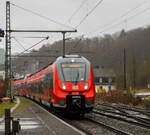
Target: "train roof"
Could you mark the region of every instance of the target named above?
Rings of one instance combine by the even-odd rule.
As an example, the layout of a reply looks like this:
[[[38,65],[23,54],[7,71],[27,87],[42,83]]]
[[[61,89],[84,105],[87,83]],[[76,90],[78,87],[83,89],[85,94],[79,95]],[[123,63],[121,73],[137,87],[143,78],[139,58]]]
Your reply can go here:
[[[29,75],[27,78],[30,77],[35,74],[45,69],[54,63],[52,62],[50,63],[49,64],[45,66],[41,69]]]
[[[64,55],[66,56],[61,56],[56,59],[56,63],[67,62],[85,62],[90,63],[85,57],[78,55]]]
[[[24,78],[15,79],[14,81],[25,79],[30,77],[43,70],[47,68],[51,65],[56,62],[56,63],[67,62],[72,62],[70,61],[74,59],[76,63],[77,62],[85,62],[89,64],[91,63],[84,57],[79,55],[64,55],[66,56],[61,56],[56,59],[56,61],[55,61],[51,63],[50,63],[41,69],[31,74]]]
[[[13,79],[14,81],[23,80],[24,80],[24,77],[20,77],[22,78],[17,78]]]

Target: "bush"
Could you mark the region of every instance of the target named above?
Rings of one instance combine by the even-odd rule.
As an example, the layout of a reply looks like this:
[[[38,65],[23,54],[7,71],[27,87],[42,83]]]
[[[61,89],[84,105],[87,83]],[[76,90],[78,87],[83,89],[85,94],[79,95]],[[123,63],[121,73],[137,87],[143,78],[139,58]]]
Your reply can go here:
[[[97,94],[97,99],[100,100],[105,101],[103,102],[118,103],[127,104],[131,104],[135,106],[139,104],[141,104],[141,100],[138,96],[137,98],[133,96],[133,95],[132,93],[128,91],[118,90],[115,90],[111,91],[105,94]]]
[[[148,97],[147,97],[143,100],[143,104],[146,108],[150,108],[150,96]]]
[[[1,80],[0,81],[0,98],[5,96],[5,81]]]

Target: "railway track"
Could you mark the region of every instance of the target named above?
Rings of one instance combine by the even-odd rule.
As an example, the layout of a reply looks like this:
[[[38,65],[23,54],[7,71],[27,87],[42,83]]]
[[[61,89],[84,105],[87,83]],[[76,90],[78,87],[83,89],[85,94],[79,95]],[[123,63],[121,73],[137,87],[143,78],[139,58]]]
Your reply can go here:
[[[107,114],[103,112],[101,112],[98,110],[94,110],[92,111],[95,115],[96,114],[104,116],[118,120],[126,122],[130,124],[132,124],[145,128],[150,129],[150,125],[149,125],[146,123],[139,122],[128,119],[126,118],[128,117],[124,117],[124,118],[119,116],[115,116],[113,112],[113,114]]]
[[[139,108],[131,107],[124,105],[116,104],[102,103],[98,102],[100,103],[97,103],[97,105],[100,105],[113,108],[116,109],[126,112],[127,111],[137,112],[141,114],[148,115],[146,116],[150,117],[150,110],[146,109]]]
[[[135,120],[146,124],[150,124],[150,118],[145,118],[138,116],[140,117],[126,113],[118,112],[113,111],[109,110],[98,109],[94,109],[96,110],[104,112],[111,113],[116,115],[125,116],[126,118],[130,118]]]
[[[85,118],[89,121],[91,121],[91,122],[96,124],[100,126],[101,127],[103,127],[117,134],[118,135],[118,134],[121,135],[131,135],[131,134],[116,128],[105,124],[99,121],[94,120],[89,118]]]
[[[101,103],[103,104],[96,104],[98,105],[102,105],[106,107],[110,107],[114,109],[108,109],[108,108],[106,109],[102,108],[99,106],[96,107],[93,111],[93,113],[104,116],[115,119],[126,122],[132,124],[145,128],[150,129],[150,119],[145,113],[145,117],[141,117],[140,115],[136,115],[136,117],[133,113],[133,115],[125,110],[125,107],[123,110],[121,107],[119,108],[115,105],[105,104]],[[129,110],[128,108],[127,110]]]
[[[112,126],[107,125],[103,123],[92,118],[87,117],[81,120],[64,120],[66,121],[70,124],[84,132],[89,135],[98,135],[102,134],[103,135],[133,135],[129,133],[127,133],[127,132],[116,128]]]
[[[53,114],[57,117],[58,117],[72,126],[73,126],[79,130],[83,132],[87,135],[99,135],[101,134],[106,135],[104,134],[109,135],[133,135],[131,134],[126,132],[111,126],[105,124],[92,118],[87,117],[80,119],[82,118],[73,119],[69,119],[57,113],[53,113],[55,112],[52,110],[51,110],[45,106],[40,104],[37,101],[31,100],[36,103],[48,111]],[[93,128],[94,126],[94,130]]]

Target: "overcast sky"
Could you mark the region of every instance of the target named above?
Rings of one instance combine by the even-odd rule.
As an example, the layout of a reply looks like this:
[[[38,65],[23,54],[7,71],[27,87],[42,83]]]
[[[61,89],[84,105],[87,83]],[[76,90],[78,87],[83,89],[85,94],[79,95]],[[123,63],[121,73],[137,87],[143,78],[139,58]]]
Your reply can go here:
[[[150,24],[150,0],[103,0],[101,4],[100,4],[91,12],[90,12],[96,5],[100,0],[11,0],[11,3],[24,8],[29,9],[35,12],[68,26],[74,27],[78,26],[77,28],[78,32],[67,36],[75,37],[84,34],[85,37],[102,36],[107,33],[110,34],[114,33],[123,29],[130,30],[139,27],[145,27]],[[15,6],[11,5],[11,29],[34,29],[34,30],[38,29],[43,30],[57,30],[61,29],[66,30],[70,29],[69,27],[65,27],[54,23],[50,21],[37,16],[23,10]],[[16,33],[12,33],[12,36],[15,36],[16,38],[26,49],[42,39],[25,39],[20,37],[29,36],[45,36],[49,35],[51,38],[47,41],[42,42],[47,44],[47,42],[51,43],[57,40],[62,40],[62,34],[42,33],[34,33],[30,34]],[[5,29],[5,14],[6,0],[0,0],[0,28]],[[12,52],[22,52],[23,50],[13,38],[12,41]],[[86,15],[87,15],[86,19],[79,26],[79,24]],[[0,47],[4,47],[4,38],[2,43],[0,41]],[[38,47],[41,47],[41,43]]]

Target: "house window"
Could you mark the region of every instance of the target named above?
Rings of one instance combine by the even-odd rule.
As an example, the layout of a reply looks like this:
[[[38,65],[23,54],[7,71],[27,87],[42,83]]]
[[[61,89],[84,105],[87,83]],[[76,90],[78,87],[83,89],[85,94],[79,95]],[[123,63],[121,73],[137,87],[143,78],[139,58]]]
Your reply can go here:
[[[112,83],[112,78],[109,78],[109,83]]]
[[[103,82],[102,78],[99,78],[99,82],[102,83]]]

